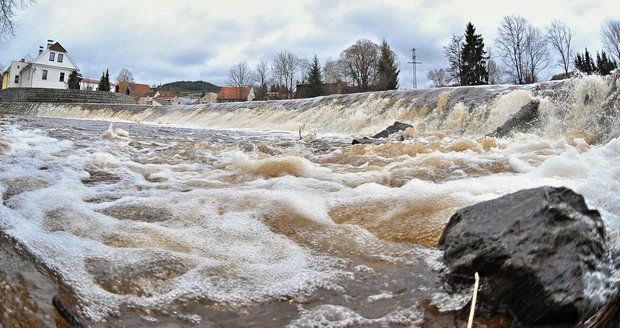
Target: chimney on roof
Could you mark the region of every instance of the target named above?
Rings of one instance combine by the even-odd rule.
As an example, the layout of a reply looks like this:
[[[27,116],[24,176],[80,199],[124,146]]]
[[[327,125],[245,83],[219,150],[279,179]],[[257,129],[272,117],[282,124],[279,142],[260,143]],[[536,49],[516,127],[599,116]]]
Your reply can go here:
[[[38,54],[39,53],[40,55],[43,51],[43,46],[39,46]]]
[[[54,40],[48,39],[47,42],[47,48],[49,49],[52,44],[53,44]]]

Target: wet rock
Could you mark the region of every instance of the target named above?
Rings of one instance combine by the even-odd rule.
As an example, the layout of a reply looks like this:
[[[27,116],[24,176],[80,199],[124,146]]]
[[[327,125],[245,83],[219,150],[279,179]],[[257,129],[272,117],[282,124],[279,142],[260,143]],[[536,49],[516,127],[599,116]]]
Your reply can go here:
[[[69,306],[57,295],[55,295],[52,300],[52,304],[64,320],[72,327],[80,328],[85,327],[89,327],[85,322],[76,312],[69,308]]]
[[[385,142],[382,140],[377,139],[373,138],[363,137],[364,138],[357,139],[353,139],[352,143],[353,145],[358,144],[381,144]]]
[[[353,139],[352,143],[353,145],[358,144],[381,144],[386,141],[379,139],[387,138],[391,135],[398,132],[403,131],[414,126],[409,124],[396,121],[395,123],[388,127],[384,130],[376,134],[370,138],[368,137],[364,137],[360,139]],[[403,141],[404,137],[399,138],[394,138],[399,141]]]
[[[506,137],[509,133],[520,132],[525,132],[534,126],[538,123],[539,113],[538,109],[539,107],[539,100],[534,100],[521,108],[518,112],[513,115],[505,122],[493,132],[487,135],[493,137]]]
[[[606,243],[604,226],[598,211],[588,209],[583,197],[567,188],[542,187],[518,192],[461,209],[452,216],[439,242],[440,248],[445,251],[444,260],[450,271],[448,279],[456,285],[463,283],[465,277],[471,277],[478,271],[482,279],[481,299],[498,308],[513,314],[518,321],[530,325],[564,325],[573,326],[593,313],[604,303],[607,298],[610,256]]]
[[[412,128],[413,126],[409,124],[397,121],[396,122],[382,131],[373,136],[373,138],[386,138],[390,135],[397,132],[406,130],[408,128]]]

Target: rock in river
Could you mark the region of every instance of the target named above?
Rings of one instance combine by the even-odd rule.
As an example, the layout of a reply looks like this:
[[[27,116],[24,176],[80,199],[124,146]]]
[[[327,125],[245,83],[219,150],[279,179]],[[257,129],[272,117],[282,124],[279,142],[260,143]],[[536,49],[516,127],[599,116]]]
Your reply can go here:
[[[479,272],[482,280],[480,300],[490,305],[509,312],[520,322],[527,325],[565,325],[572,326],[591,315],[604,304],[611,290],[608,285],[610,273],[610,252],[607,245],[604,225],[598,211],[589,209],[582,196],[567,188],[543,187],[535,189],[523,190],[492,200],[483,202],[461,209],[453,215],[440,239],[440,248],[445,251],[444,260],[450,271],[448,277],[454,283],[462,283],[464,277],[473,277],[475,272]]]
[[[390,135],[397,132],[405,130],[408,128],[414,127],[412,125],[405,123],[397,121],[390,126],[389,126],[384,130],[380,132],[373,136],[373,138],[386,138]]]
[[[392,134],[398,132],[403,131],[414,126],[401,122],[397,121],[389,126],[387,128],[371,137],[371,138],[366,137],[359,139],[353,139],[352,144],[381,144],[384,142],[379,138],[387,138]]]
[[[539,100],[534,100],[524,106],[493,132],[488,135],[494,137],[505,137],[511,133],[520,132],[525,132],[540,123],[539,120]]]

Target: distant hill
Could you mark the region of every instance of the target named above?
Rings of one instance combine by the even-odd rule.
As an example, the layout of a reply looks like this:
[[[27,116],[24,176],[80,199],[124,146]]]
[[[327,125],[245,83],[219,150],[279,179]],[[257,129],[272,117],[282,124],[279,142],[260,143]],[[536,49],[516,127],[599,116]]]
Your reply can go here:
[[[213,92],[218,93],[221,87],[211,83],[203,81],[177,81],[164,84],[156,88],[157,90],[166,91],[172,91],[182,93],[190,93]]]

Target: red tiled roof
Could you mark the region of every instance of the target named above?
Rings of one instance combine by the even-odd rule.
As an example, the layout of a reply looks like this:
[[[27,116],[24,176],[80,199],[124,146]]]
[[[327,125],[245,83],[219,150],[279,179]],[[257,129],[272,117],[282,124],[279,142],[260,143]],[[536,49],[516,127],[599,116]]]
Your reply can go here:
[[[130,96],[132,96],[136,99],[138,99],[146,95],[150,90],[150,86],[146,84],[143,84],[133,83],[131,84],[130,85]]]
[[[49,50],[57,51],[61,52],[65,52],[66,54],[67,50],[63,47],[57,42],[49,46]]]
[[[246,99],[252,88],[251,86],[247,86],[243,88],[242,93],[242,95],[239,95],[239,88],[230,86],[226,86],[221,88],[218,94],[218,99],[223,100],[237,100]]]

